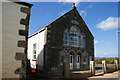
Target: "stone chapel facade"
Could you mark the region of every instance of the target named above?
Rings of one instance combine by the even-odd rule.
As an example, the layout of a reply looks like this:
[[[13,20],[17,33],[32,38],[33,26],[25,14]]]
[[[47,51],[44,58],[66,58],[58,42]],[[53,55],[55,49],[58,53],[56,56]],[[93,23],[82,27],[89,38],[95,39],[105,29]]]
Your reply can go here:
[[[76,9],[76,8],[74,5],[71,10],[66,13],[52,22],[42,27],[31,35],[29,36],[28,43],[28,58],[30,59],[32,68],[36,68],[39,70],[43,70],[48,72],[51,71],[60,71],[60,67],[63,66],[63,63],[66,62],[68,63],[70,70],[85,70],[89,69],[89,64],[90,60],[94,60],[94,38],[92,34],[85,23],[80,15]]]

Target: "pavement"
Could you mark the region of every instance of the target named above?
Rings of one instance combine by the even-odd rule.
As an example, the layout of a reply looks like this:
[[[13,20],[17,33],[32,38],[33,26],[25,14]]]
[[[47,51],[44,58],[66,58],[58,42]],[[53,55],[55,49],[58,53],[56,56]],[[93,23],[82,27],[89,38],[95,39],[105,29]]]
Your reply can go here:
[[[90,80],[120,80],[120,70],[112,73],[102,74],[98,74],[94,76],[87,78]]]
[[[89,77],[85,77],[85,75],[79,72],[76,72],[75,75],[71,75],[71,76],[67,78],[59,77],[52,77],[52,75],[43,73],[42,72],[34,73],[32,73],[29,77],[28,75],[28,80],[116,80],[120,80],[120,74],[120,70],[112,73],[108,73],[104,74],[100,72],[95,74],[95,76]],[[119,77],[119,79],[117,78]],[[87,75],[87,74],[86,73],[86,75]],[[119,75],[119,76],[118,76],[118,75]]]

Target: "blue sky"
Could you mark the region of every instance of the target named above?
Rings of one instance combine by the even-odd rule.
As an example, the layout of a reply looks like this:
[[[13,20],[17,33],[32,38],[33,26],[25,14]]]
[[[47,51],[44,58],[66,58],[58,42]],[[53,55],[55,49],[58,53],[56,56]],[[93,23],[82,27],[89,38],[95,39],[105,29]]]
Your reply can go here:
[[[115,32],[119,29],[117,29],[118,23],[118,3],[116,2],[82,2],[78,3],[77,1],[76,6],[78,11],[85,22],[92,33],[94,37],[94,41],[95,47],[94,45],[95,51],[95,56],[98,57],[117,57],[118,55],[118,41],[117,32]],[[29,30],[29,34],[33,33],[35,31],[41,27],[45,25],[59,17],[63,14],[68,11],[72,8],[72,3],[66,2],[62,3],[64,2],[29,2],[34,5],[33,6],[31,10],[31,14]]]

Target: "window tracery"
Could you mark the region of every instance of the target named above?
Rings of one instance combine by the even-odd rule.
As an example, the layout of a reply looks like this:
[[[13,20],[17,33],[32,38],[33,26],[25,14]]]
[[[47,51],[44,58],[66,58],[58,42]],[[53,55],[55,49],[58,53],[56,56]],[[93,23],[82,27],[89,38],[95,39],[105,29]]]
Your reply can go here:
[[[79,32],[81,31],[75,27],[77,26],[72,26],[70,29],[70,31],[66,30],[64,32],[64,45],[76,47],[79,47],[84,48],[85,46],[85,42],[84,38],[85,36]]]

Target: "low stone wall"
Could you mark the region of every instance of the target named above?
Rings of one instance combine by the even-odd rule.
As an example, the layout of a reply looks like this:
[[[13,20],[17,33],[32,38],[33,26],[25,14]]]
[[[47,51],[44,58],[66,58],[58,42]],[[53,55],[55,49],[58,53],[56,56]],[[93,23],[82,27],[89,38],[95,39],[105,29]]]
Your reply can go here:
[[[119,66],[117,60],[115,64],[107,64],[107,62],[105,61],[101,62],[103,63],[99,65],[96,66],[98,67],[99,66],[100,69],[96,69],[95,66],[95,65],[94,61],[91,61],[90,64],[90,70],[84,71],[75,71],[73,72],[74,76],[74,77],[79,78],[77,77],[85,78],[93,76],[98,75],[109,73],[115,72],[116,71],[120,69],[120,66],[119,68],[120,65]]]
[[[116,69],[114,68],[108,68],[107,71],[107,73],[111,73],[116,71]]]
[[[65,71],[64,74],[65,76],[62,76],[64,78],[73,78],[71,79],[76,78],[76,79],[81,78],[86,78],[87,80],[88,77],[95,76],[104,75],[102,74],[110,73],[114,72],[118,70],[118,64],[117,63],[110,65],[112,64],[107,64],[107,62],[105,61],[101,62],[103,63],[99,65],[95,65],[95,62],[93,61],[91,62],[90,63],[90,70],[82,71],[74,71],[70,72],[72,71],[69,72],[65,67]],[[99,68],[94,67],[96,66]],[[67,75],[66,74],[70,74],[68,75],[66,76]],[[68,68],[68,67],[67,66],[67,68]],[[66,73],[66,71],[67,71],[67,72]],[[60,77],[60,76],[59,75],[59,77]]]

